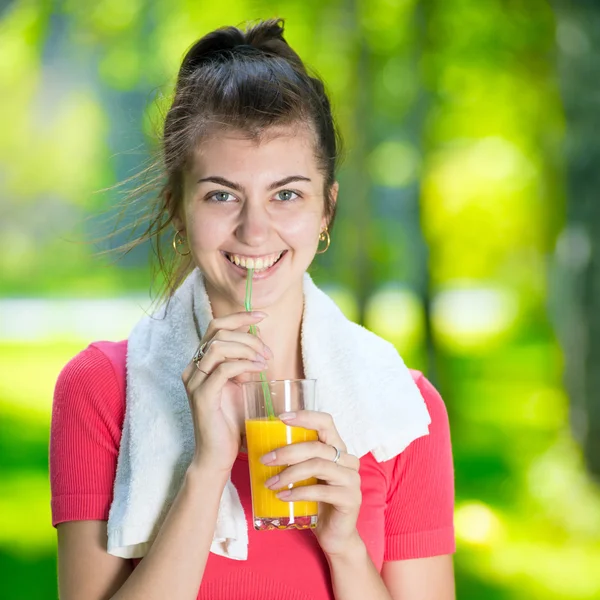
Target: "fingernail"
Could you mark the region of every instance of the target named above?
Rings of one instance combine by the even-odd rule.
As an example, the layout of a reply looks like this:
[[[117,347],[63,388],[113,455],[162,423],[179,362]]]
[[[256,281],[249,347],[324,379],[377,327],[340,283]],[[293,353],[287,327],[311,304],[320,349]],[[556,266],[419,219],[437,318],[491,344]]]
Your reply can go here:
[[[274,461],[276,457],[275,452],[270,452],[259,458],[260,462],[264,464],[268,464]]]
[[[292,493],[293,492],[289,490],[285,490],[280,492],[279,492],[275,495],[280,499],[284,499],[289,497]]]
[[[276,475],[272,477],[265,482],[265,487],[270,488],[276,484],[279,480],[280,479],[279,475]]]
[[[266,364],[265,358],[261,355],[261,354],[257,353],[256,354],[255,362],[260,362],[264,364]]]
[[[297,417],[295,412],[287,412],[279,415],[280,420],[285,421],[283,422],[292,420]]]
[[[265,313],[261,311],[252,311],[251,316],[257,318],[266,318],[268,315]]]
[[[265,344],[265,351],[267,355],[269,358],[273,358],[273,353],[271,349],[267,346]]]

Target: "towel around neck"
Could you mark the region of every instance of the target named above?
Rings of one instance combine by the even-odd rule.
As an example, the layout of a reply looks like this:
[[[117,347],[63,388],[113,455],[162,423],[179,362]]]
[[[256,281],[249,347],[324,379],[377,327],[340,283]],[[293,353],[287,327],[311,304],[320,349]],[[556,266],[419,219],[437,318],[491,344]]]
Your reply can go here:
[[[194,436],[188,400],[181,378],[212,318],[212,311],[201,272],[196,268],[175,293],[168,306],[164,305],[153,315],[144,317],[135,325],[128,339],[126,410],[108,527],[108,552],[128,558],[144,556],[156,535],[178,491],[194,451]],[[317,380],[316,406],[310,408],[330,413],[349,452],[359,457],[371,452],[377,461],[389,460],[401,452],[414,440],[428,433],[430,418],[423,399],[407,368],[393,345],[364,328],[348,320],[334,302],[305,273],[303,282],[304,300],[301,334],[302,355],[305,377]],[[243,561],[247,556],[247,525],[235,486],[229,481],[222,498],[211,552]]]

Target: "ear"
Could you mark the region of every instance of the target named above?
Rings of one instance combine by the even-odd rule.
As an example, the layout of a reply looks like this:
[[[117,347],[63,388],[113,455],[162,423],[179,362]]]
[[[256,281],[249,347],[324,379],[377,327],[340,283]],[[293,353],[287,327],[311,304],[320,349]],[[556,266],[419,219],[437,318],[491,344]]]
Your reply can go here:
[[[185,234],[185,225],[182,219],[178,216],[174,216],[172,220],[173,225],[176,231],[182,234]]]
[[[339,190],[339,182],[335,181],[332,185],[330,189],[330,196],[329,200],[335,208]],[[327,226],[328,228],[329,222],[329,218],[324,214],[322,219],[321,226],[321,231],[324,231]]]
[[[179,232],[184,234],[186,227],[185,222],[181,213],[181,207],[175,213],[171,220],[175,230]],[[170,190],[165,192],[166,196],[166,205],[169,206],[173,201],[172,197],[172,193]]]

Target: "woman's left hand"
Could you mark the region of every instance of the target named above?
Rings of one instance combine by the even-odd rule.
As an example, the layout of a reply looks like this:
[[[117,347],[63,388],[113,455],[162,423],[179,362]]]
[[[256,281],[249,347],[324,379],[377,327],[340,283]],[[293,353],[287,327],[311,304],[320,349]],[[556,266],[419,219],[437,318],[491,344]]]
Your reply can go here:
[[[359,538],[356,525],[362,499],[359,470],[360,463],[357,457],[347,453],[347,449],[338,432],[330,414],[316,411],[303,410],[295,412],[295,417],[288,419],[285,414],[280,417],[287,425],[318,431],[318,440],[291,444],[274,450],[261,458],[262,462],[270,466],[284,465],[288,466],[277,476],[273,477],[266,482],[267,487],[274,490],[283,490],[276,495],[285,502],[306,501],[319,501],[318,521],[314,532],[323,551],[328,555],[340,554]],[[318,485],[307,485],[286,489],[290,485],[310,478],[318,478]],[[337,463],[333,463],[337,447],[342,452]]]

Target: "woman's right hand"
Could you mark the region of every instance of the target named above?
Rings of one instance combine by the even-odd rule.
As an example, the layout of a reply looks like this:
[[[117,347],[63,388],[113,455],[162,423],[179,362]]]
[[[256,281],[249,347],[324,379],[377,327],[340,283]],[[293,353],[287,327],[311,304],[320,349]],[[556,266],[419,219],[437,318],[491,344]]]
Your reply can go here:
[[[193,464],[204,465],[216,470],[229,472],[239,452],[244,421],[244,410],[240,382],[248,379],[248,374],[261,372],[267,368],[266,360],[273,357],[270,349],[257,337],[247,332],[249,326],[263,320],[268,315],[258,312],[241,312],[212,320],[200,344],[207,343],[203,358],[196,363],[192,360],[181,375],[189,400],[193,422],[196,446]]]

